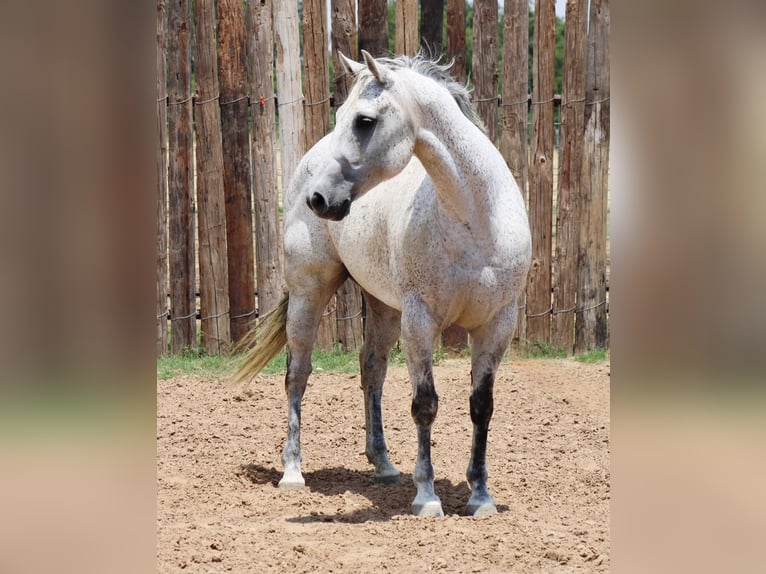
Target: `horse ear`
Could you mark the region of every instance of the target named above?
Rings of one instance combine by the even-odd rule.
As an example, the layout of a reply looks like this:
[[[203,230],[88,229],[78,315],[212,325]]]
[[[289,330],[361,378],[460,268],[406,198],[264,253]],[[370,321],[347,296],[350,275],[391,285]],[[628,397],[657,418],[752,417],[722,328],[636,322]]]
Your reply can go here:
[[[388,84],[388,73],[386,69],[378,64],[374,58],[365,50],[361,50],[361,53],[364,59],[365,64],[378,82],[384,86]]]
[[[364,65],[348,58],[339,50],[337,50],[338,55],[341,63],[346,72],[352,75],[356,75],[364,69]]]

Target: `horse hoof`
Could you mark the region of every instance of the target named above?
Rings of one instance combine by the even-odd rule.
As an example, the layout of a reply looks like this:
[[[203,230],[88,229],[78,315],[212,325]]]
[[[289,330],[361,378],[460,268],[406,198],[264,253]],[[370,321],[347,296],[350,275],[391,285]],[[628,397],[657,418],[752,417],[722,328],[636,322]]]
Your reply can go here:
[[[285,474],[279,482],[278,487],[283,490],[299,490],[305,488],[305,481],[300,474],[296,475],[289,475]]]
[[[488,501],[473,503],[469,502],[467,509],[468,515],[476,517],[480,517],[493,515],[497,513],[497,509],[495,503],[491,499]]]
[[[422,503],[413,502],[412,507],[412,514],[419,517],[443,517],[444,515],[440,501],[438,500],[432,500]]]

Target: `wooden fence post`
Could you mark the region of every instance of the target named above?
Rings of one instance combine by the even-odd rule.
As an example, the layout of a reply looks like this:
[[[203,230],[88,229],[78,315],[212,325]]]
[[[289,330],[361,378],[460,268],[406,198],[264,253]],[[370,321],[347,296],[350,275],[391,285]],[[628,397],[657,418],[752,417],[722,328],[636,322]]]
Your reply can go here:
[[[529,75],[528,62],[529,32],[529,6],[527,0],[505,0],[504,9],[503,77],[502,92],[500,150],[513,174],[523,196],[526,201],[528,185],[528,154],[527,135]],[[526,335],[525,293],[521,293],[518,304],[519,308],[516,333],[513,339],[524,340]]]
[[[533,118],[532,151],[530,170],[529,204],[532,235],[532,262],[528,278],[527,301],[527,337],[533,342],[550,342],[551,282],[552,212],[553,184],[553,120],[555,25],[555,4],[553,0],[536,0],[534,33],[532,114]]]
[[[396,0],[395,9],[395,53],[400,54],[413,55],[418,52],[418,0]]]
[[[174,354],[179,354],[196,344],[195,246],[194,237],[192,142],[191,56],[189,35],[191,28],[189,5],[188,0],[177,0],[170,2],[168,14],[168,137],[169,159],[168,183],[169,189],[169,253],[171,308],[171,349]]]
[[[166,51],[168,16],[166,9],[165,0],[157,0],[156,30],[157,118],[157,200],[156,229],[157,241],[156,245],[157,255],[156,271],[157,351],[158,356],[166,355],[168,348],[168,298],[167,294],[168,284],[168,254],[167,213],[168,171],[167,148],[168,129],[167,124],[167,80]]]
[[[584,124],[585,78],[585,51],[587,39],[587,0],[569,0],[566,7],[565,42],[565,54],[561,111],[561,149],[559,163],[555,256],[553,262],[553,307],[556,312],[552,317],[551,341],[554,346],[572,352],[574,348],[574,325],[578,274],[577,265],[579,250],[579,212]]]
[[[474,87],[474,101],[480,116],[486,125],[488,138],[497,146],[498,73],[497,67],[498,57],[498,0],[475,0],[474,5],[473,34],[473,55],[472,76]]]
[[[231,341],[230,330],[225,206],[223,184],[223,160],[216,41],[216,18],[214,0],[196,0],[195,5],[195,75],[197,94],[195,101],[195,123],[196,141],[199,254],[201,328],[201,345],[208,353],[215,354],[227,351]]]
[[[386,56],[389,48],[388,43],[387,0],[358,0],[358,6],[359,28],[359,49],[368,51],[374,57]]]
[[[346,74],[338,57],[339,50],[346,56],[357,61],[357,38],[355,4],[354,0],[331,0],[332,20],[332,49],[335,89],[334,93],[335,107],[339,107],[345,100],[354,79]]]
[[[282,242],[279,220],[279,195],[276,156],[275,129],[275,115],[273,29],[273,0],[265,0],[254,2],[248,2],[246,23],[248,84],[250,96],[250,108],[253,125],[251,137],[252,186],[254,195],[255,213],[256,272],[259,315],[264,314],[278,305],[283,293],[283,278],[281,258]]]
[[[220,103],[222,124],[223,174],[227,238],[230,317],[231,339],[236,343],[253,327],[255,318],[255,282],[249,141],[244,8],[241,0],[218,0],[218,55],[220,66]]]
[[[442,31],[444,16],[444,0],[421,0],[421,11],[420,28],[421,44],[426,54],[430,55],[433,59],[437,59],[441,56],[443,46]]]
[[[305,107],[306,123],[306,150],[311,147],[330,131],[330,103],[327,50],[327,23],[326,0],[304,0],[303,9],[304,82],[306,97]]]
[[[454,78],[463,84],[466,80],[466,0],[447,0],[447,61],[455,60],[451,71]]]
[[[575,351],[581,352],[607,346],[608,340],[606,285],[606,236],[610,127],[609,41],[610,15],[608,0],[591,0],[586,67],[587,71],[586,87],[584,147],[580,227],[580,260],[576,322]]]
[[[301,85],[301,65],[299,47],[299,26],[297,4],[297,0],[274,0],[273,24],[275,33],[274,40],[276,47],[276,64],[278,107],[277,111],[278,117],[282,179],[281,189],[286,192],[299,162],[305,151],[305,130],[303,96]]]
[[[338,343],[346,351],[357,349],[362,341],[362,292],[353,280],[348,279],[331,298],[319,324],[316,341],[317,347],[329,349]],[[344,55],[357,60],[355,14],[354,2],[347,0],[332,0],[332,48],[335,76],[335,107],[339,107],[344,101],[353,82],[353,78],[346,75],[337,55],[339,49]]]

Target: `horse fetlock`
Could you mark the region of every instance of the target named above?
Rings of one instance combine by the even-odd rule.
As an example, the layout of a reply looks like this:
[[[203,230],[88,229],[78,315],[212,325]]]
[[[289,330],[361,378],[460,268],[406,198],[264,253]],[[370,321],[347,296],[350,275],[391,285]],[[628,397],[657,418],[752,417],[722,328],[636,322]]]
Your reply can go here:
[[[466,474],[467,480],[474,490],[477,486],[482,484],[486,485],[488,474],[485,466],[480,467],[474,466],[472,462],[468,468]]]

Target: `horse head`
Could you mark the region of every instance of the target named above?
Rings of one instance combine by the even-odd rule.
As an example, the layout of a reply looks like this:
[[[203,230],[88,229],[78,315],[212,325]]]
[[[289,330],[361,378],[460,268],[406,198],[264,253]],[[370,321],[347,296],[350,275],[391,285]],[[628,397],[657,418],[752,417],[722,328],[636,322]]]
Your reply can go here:
[[[352,202],[379,183],[396,175],[408,164],[413,154],[416,139],[413,113],[396,71],[376,61],[363,49],[364,64],[356,62],[339,53],[341,61],[347,72],[355,77],[355,82],[345,102],[337,111],[335,128],[330,136],[330,156],[314,178],[307,192],[306,202],[315,214],[325,219],[341,220],[349,213]]]

